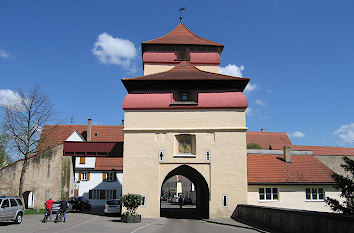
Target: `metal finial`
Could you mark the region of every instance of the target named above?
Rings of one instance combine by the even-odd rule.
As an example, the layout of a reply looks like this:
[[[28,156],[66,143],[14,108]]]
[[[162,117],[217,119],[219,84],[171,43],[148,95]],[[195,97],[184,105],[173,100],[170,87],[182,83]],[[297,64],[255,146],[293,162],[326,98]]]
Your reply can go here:
[[[182,23],[182,18],[183,20],[182,15],[182,11],[186,9],[186,7],[183,7],[179,9],[180,15],[179,20],[180,18],[180,23]]]

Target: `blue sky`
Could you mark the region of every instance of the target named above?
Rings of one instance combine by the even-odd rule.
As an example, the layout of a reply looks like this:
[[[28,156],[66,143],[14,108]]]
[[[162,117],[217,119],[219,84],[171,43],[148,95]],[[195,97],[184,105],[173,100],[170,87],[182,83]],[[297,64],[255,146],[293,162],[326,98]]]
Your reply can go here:
[[[87,124],[87,118],[92,118],[95,124],[120,125],[124,113],[121,107],[126,92],[120,80],[124,78],[143,75],[140,43],[163,35],[169,32],[178,24],[178,8],[186,6],[183,22],[195,34],[225,45],[220,65],[230,72],[241,73],[243,77],[252,78],[246,95],[249,102],[249,109],[247,113],[247,125],[251,131],[263,129],[274,132],[287,132],[291,137],[293,144],[305,145],[354,146],[354,76],[354,1],[292,1],[288,0],[182,1],[42,1],[26,1],[6,0],[0,2],[0,104],[5,104],[10,101],[18,88],[28,88],[39,84],[42,91],[49,95],[57,113],[57,117],[65,123],[70,124],[70,118],[74,117],[74,124]]]

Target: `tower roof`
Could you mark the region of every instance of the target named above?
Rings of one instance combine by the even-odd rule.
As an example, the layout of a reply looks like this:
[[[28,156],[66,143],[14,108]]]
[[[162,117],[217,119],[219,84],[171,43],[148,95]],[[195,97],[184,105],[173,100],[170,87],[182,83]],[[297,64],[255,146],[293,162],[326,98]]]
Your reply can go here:
[[[147,41],[143,42],[142,41],[142,45],[149,44],[174,44],[193,45],[209,45],[213,46],[224,47],[224,45],[215,42],[198,36],[191,32],[183,23],[179,23],[172,31],[165,35],[161,37]]]
[[[209,72],[201,70],[196,67],[187,61],[183,61],[178,64],[170,70],[163,72],[142,76],[135,77],[131,78],[122,79],[123,81],[136,80],[240,80],[249,82],[249,78],[236,77],[222,74]]]
[[[215,73],[204,71],[197,68],[193,65],[187,61],[183,61],[170,70],[168,71],[142,76],[134,77],[121,80],[128,91],[150,88],[152,85],[156,88],[168,87],[171,85],[175,87],[179,86],[183,87],[185,84],[187,87],[194,88],[208,87],[215,88],[237,88],[240,92],[244,90],[249,81],[249,78],[236,77]]]

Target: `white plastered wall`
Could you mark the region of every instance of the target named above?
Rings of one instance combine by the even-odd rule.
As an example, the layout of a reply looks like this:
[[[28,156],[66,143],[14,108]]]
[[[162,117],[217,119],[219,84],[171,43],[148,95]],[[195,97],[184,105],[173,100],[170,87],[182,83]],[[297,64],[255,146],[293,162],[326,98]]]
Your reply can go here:
[[[248,185],[248,204],[255,205],[285,208],[305,210],[318,211],[331,212],[329,206],[323,201],[318,201],[306,200],[305,191],[306,188],[323,188],[325,193],[325,197],[335,198],[340,200],[339,196],[340,192],[339,192],[333,188],[333,185],[293,185]],[[278,188],[279,196],[279,201],[267,201],[259,200],[259,196],[258,191],[259,188],[268,188],[266,187]]]
[[[95,189],[98,190],[117,190],[117,199],[121,195],[122,189],[123,175],[121,171],[117,172],[116,170],[116,173],[117,181],[111,182],[107,182],[103,181],[103,176],[102,171],[88,171],[86,172],[90,172],[90,180],[86,181],[82,181],[82,179],[78,184],[78,195],[86,197],[90,202],[92,206],[103,206],[106,200],[107,199],[89,199],[89,190]],[[76,172],[75,175],[75,182],[77,182],[79,177],[78,172]]]

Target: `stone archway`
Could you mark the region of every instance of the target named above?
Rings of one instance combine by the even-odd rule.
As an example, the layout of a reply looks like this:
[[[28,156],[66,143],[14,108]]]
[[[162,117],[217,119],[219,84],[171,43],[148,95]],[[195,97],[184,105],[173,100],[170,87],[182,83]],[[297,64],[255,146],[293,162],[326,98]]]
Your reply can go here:
[[[165,178],[161,185],[161,192],[162,190],[162,185],[170,178],[177,175],[181,175],[187,178],[194,184],[196,193],[196,209],[192,210],[178,209],[171,211],[162,208],[160,203],[160,217],[183,218],[191,218],[198,219],[209,218],[209,199],[210,197],[208,184],[202,174],[201,174],[195,169],[187,165],[181,165],[168,173]]]

